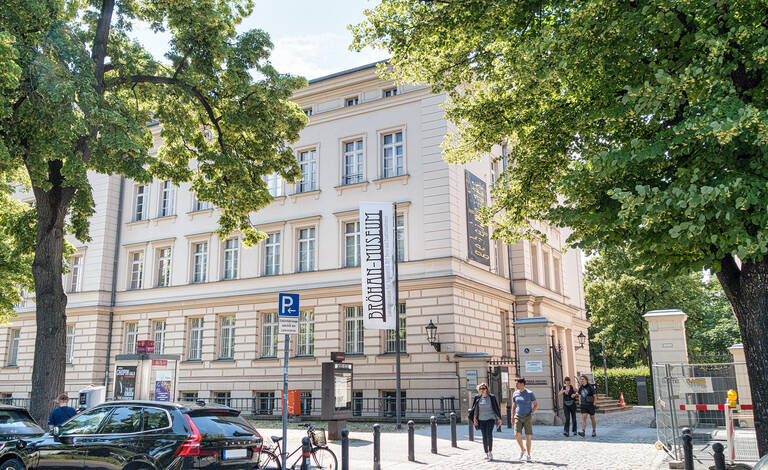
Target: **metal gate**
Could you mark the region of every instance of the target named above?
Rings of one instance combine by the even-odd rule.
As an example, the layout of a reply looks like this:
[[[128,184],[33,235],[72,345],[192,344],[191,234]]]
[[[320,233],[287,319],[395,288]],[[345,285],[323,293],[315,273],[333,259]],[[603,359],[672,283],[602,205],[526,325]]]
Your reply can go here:
[[[556,416],[559,416],[564,419],[563,411],[560,406],[560,402],[558,398],[558,392],[562,389],[563,385],[562,351],[562,344],[556,344],[554,335],[551,335],[552,343],[551,347],[552,355],[551,367],[553,390],[553,411]]]
[[[727,390],[732,389],[737,390],[736,368],[745,368],[745,363],[700,363],[698,364],[657,364],[652,366],[652,374],[654,387],[657,434],[659,442],[677,459],[682,458],[682,443],[680,438],[683,428],[689,428],[693,431],[694,443],[694,455],[697,460],[712,460],[712,444],[719,442],[726,444],[724,411],[693,411],[681,410],[681,405],[721,405],[727,402]],[[735,440],[736,460],[750,462],[759,460],[753,420],[735,417]],[[743,400],[750,397],[739,397]]]

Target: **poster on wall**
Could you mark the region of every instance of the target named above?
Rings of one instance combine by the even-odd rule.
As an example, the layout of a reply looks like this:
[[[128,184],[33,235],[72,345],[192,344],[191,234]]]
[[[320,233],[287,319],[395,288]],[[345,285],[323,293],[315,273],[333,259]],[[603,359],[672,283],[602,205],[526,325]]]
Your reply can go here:
[[[478,384],[478,374],[477,370],[466,370],[466,389],[471,391],[475,391]]]
[[[486,183],[475,175],[465,169],[466,199],[466,212],[468,247],[468,257],[472,260],[490,266],[490,249],[489,228],[481,220],[479,216],[479,209],[485,206],[487,202],[487,196]]]
[[[171,393],[172,374],[171,371],[157,371],[156,376],[154,394],[154,401],[163,401],[167,402],[170,401]]]
[[[114,396],[116,400],[131,400],[135,399],[136,375],[137,366],[127,366],[119,365],[116,367],[115,380],[115,387]]]
[[[395,285],[393,203],[370,203],[360,202],[359,217],[361,241],[361,264],[363,318],[364,328],[375,329],[394,329],[396,312]]]
[[[543,372],[543,361],[540,360],[536,361],[537,360],[532,361],[528,360],[530,361],[525,361],[525,372],[528,373],[538,373]]]

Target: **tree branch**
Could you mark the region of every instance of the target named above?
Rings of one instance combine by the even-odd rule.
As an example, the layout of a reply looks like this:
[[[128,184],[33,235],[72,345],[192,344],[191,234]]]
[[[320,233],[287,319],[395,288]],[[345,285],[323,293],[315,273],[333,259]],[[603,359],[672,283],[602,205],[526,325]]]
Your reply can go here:
[[[105,60],[107,52],[107,46],[114,7],[115,0],[103,0],[100,17],[97,26],[94,39],[92,54],[92,58],[96,66],[95,72],[96,84],[96,88],[99,94],[103,94],[105,89],[104,83],[105,65]]]
[[[185,54],[180,61],[172,77],[174,79],[176,79],[178,75],[186,64],[186,61],[188,57],[188,54]]]

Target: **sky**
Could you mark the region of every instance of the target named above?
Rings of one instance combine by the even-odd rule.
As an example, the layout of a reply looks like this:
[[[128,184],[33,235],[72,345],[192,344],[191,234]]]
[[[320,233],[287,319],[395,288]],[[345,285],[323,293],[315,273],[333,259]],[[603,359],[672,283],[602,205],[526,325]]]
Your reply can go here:
[[[360,23],[364,17],[363,11],[376,5],[379,0],[255,0],[254,12],[237,27],[239,32],[254,29],[261,29],[269,33],[274,46],[271,57],[272,64],[280,73],[289,73],[311,79],[387,58],[386,52],[368,48],[358,53],[347,49],[352,40],[351,32],[347,30],[347,25]],[[156,58],[161,58],[166,51],[169,37],[168,33],[156,34],[144,25],[137,25],[134,29],[134,35]]]

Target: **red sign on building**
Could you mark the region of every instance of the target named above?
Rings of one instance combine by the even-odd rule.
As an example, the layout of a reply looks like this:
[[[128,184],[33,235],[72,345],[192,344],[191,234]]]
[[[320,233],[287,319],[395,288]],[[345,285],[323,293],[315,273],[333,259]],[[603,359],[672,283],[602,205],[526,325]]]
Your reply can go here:
[[[154,340],[138,340],[137,343],[136,352],[140,354],[141,353],[154,353]]]

